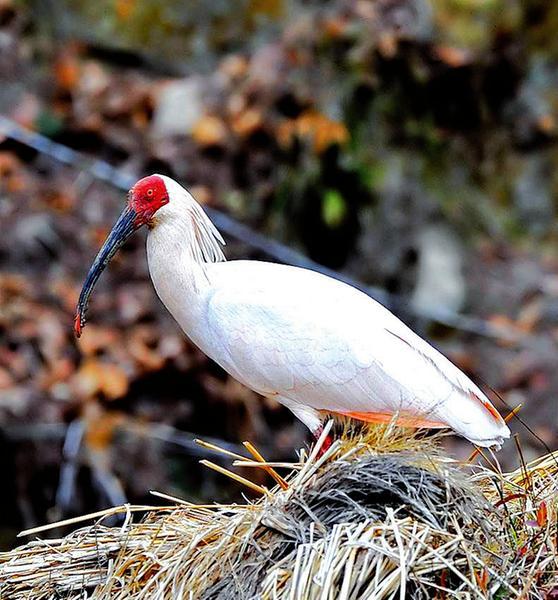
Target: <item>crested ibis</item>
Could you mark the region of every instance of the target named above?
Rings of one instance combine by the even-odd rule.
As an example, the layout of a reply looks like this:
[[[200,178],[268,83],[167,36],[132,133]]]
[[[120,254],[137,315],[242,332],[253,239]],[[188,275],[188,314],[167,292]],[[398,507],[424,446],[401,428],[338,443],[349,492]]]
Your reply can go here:
[[[511,432],[486,395],[458,368],[379,303],[353,287],[319,273],[296,267],[249,260],[226,261],[222,251],[223,238],[195,199],[172,178],[155,174],[139,180],[130,191],[126,205],[91,267],[78,300],[74,331],[79,338],[84,324],[88,300],[98,278],[119,247],[140,227],[148,225],[147,254],[150,275],[158,296],[191,341],[237,380],[263,396],[274,398],[288,408],[318,437],[324,414],[344,415],[366,422],[396,422],[405,427],[450,428],[480,447],[500,446]]]

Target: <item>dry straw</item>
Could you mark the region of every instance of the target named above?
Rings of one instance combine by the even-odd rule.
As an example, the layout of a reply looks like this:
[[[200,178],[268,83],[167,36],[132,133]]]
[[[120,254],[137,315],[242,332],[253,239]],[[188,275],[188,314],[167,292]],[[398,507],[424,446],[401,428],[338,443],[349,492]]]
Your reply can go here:
[[[245,444],[251,458],[228,454],[236,467],[264,469],[275,484],[270,490],[222,467],[217,469],[260,494],[258,500],[237,505],[196,506],[164,494],[156,494],[172,505],[165,507],[121,507],[86,517],[98,521],[58,540],[34,541],[0,556],[0,594],[2,598],[43,600],[96,598],[125,599],[313,599],[317,600],[455,598],[472,599],[495,598],[550,599],[558,597],[558,456],[548,455],[507,475],[501,472],[492,456],[484,456],[488,467],[458,465],[441,454],[436,439],[415,437],[390,425],[353,430],[347,427],[323,457],[314,449],[309,456],[303,451],[296,463],[268,463],[251,444]],[[124,517],[121,527],[104,527],[102,519],[119,511]],[[134,522],[134,512],[146,513],[139,522]]]

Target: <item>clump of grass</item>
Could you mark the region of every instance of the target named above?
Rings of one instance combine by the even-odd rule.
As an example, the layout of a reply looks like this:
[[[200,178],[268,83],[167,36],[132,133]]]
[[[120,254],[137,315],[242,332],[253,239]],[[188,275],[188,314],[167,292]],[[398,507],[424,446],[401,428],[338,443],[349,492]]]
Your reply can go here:
[[[277,483],[270,489],[255,485],[262,497],[246,504],[197,506],[179,500],[166,507],[120,507],[125,516],[122,527],[104,527],[101,520],[60,539],[32,542],[0,556],[0,596],[16,600],[31,597],[38,600],[54,598],[168,599],[267,598],[296,599],[425,598],[546,598],[558,584],[557,519],[558,489],[558,457],[549,455],[506,475],[495,466],[463,468],[441,454],[436,438],[420,438],[390,425],[354,429],[346,424],[340,436],[322,457],[316,448],[309,454],[302,451],[296,463],[268,464],[252,445],[246,445],[252,457],[233,456],[235,466],[265,469]],[[139,522],[133,522],[134,510],[147,512]]]

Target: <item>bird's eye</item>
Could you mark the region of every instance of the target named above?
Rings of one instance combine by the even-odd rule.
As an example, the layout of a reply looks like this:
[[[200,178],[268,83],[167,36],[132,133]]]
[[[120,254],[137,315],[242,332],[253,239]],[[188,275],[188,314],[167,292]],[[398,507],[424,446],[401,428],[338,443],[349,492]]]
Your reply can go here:
[[[153,189],[148,189],[146,193],[148,194],[146,195],[150,197],[153,196]]]

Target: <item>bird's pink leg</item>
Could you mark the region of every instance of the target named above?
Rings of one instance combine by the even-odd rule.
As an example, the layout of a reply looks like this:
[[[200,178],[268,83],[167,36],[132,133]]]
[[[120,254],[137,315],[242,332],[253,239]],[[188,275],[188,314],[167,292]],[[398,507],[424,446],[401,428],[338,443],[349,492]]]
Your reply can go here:
[[[331,446],[333,442],[333,436],[330,434],[328,434],[323,441],[316,458],[320,458]],[[312,432],[315,439],[316,443],[318,442],[323,432],[324,427],[323,423],[319,423],[321,424]]]
[[[324,415],[318,410],[312,407],[293,400],[277,393],[270,396],[291,410],[295,416],[303,422],[308,428],[317,442],[322,434],[324,429],[322,421]],[[323,441],[318,453],[318,457],[322,456],[332,444],[333,438],[329,434]]]

